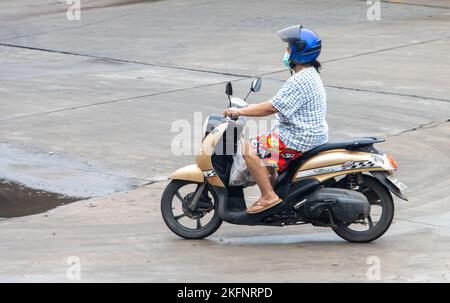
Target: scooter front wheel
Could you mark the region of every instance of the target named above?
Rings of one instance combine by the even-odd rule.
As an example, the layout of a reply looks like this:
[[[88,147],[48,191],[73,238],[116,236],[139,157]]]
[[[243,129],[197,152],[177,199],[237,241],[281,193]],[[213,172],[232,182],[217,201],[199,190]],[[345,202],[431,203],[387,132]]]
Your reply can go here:
[[[181,180],[173,180],[168,185],[164,191],[161,201],[161,210],[162,216],[166,224],[172,232],[181,237],[187,239],[202,239],[214,233],[220,226],[222,222],[217,210],[218,204],[218,198],[208,187],[196,182]],[[194,208],[192,203],[197,193],[200,196]]]

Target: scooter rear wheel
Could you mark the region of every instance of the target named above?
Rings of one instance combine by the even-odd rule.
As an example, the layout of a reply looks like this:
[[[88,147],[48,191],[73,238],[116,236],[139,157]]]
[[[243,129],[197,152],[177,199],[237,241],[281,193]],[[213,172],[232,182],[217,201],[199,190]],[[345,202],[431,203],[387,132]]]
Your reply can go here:
[[[347,241],[355,243],[365,243],[373,241],[382,236],[387,231],[391,224],[394,216],[394,205],[392,197],[388,189],[373,177],[366,175],[362,175],[363,179],[363,182],[358,190],[366,196],[371,206],[371,213],[367,220],[367,230],[358,230],[358,225],[363,226],[360,224],[345,224],[341,222],[337,222],[337,226],[333,229],[336,234]]]
[[[168,185],[164,191],[161,201],[161,210],[162,216],[166,224],[172,232],[181,237],[187,239],[202,239],[212,234],[221,226],[222,222],[217,210],[218,204],[218,197],[206,186],[194,211],[189,208],[196,190],[199,190],[200,184],[192,181],[176,180],[172,180]]]

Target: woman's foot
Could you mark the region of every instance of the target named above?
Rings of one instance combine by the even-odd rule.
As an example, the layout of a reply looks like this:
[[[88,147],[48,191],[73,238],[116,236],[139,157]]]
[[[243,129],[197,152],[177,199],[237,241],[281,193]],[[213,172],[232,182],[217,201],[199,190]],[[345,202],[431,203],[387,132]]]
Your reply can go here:
[[[274,195],[273,197],[267,198],[262,197],[255,202],[251,207],[247,208],[247,213],[250,214],[254,214],[259,213],[268,209],[282,202],[282,198],[281,200],[277,195]]]

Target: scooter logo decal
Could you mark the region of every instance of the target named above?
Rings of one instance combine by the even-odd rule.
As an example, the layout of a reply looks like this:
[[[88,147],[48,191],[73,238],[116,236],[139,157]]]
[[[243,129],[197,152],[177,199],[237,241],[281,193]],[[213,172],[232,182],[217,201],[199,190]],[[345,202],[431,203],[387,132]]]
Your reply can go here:
[[[323,174],[337,171],[339,169],[337,169],[333,167],[323,167],[325,168],[320,168],[316,169],[313,171],[314,175],[321,174]]]
[[[361,169],[366,168],[381,167],[372,161],[351,161],[349,160],[339,165],[335,165],[301,171],[297,174],[297,178],[302,178],[330,173],[342,171]]]
[[[384,161],[382,156],[377,155],[373,154],[375,155],[372,155],[372,159],[376,162],[382,164],[383,164],[386,162]]]
[[[346,169],[342,166],[344,165],[332,165],[334,166],[329,166],[325,167],[312,169],[303,171],[300,171],[296,176],[301,178],[304,177],[308,177],[316,175],[324,174],[338,171]]]
[[[207,178],[216,176],[215,172],[213,171],[215,170],[211,170],[207,171],[203,171],[204,176]]]
[[[354,163],[353,161],[345,161],[347,162],[343,163],[343,166],[347,168],[348,167],[352,166]]]
[[[375,162],[371,161],[357,161],[359,162],[354,162],[350,169],[367,168],[373,167],[375,166]]]

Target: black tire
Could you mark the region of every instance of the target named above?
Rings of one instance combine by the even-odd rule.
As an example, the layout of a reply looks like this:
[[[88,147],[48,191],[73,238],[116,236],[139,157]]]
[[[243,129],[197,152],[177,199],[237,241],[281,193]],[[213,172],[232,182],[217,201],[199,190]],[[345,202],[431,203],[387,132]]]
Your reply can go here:
[[[187,228],[178,222],[173,213],[172,208],[172,203],[175,197],[175,193],[184,186],[190,184],[200,184],[191,181],[177,180],[173,180],[168,185],[164,191],[161,201],[161,212],[165,223],[172,232],[181,237],[187,239],[202,239],[212,234],[221,226],[222,222],[217,210],[218,206],[218,200],[216,195],[212,191],[208,189],[208,192],[212,195],[213,199],[214,207],[212,211],[214,211],[213,217],[211,219],[207,224],[196,229]]]
[[[373,241],[382,236],[387,231],[391,224],[394,216],[394,205],[392,197],[388,189],[373,177],[366,175],[362,175],[363,179],[363,188],[369,188],[372,192],[371,196],[366,195],[371,203],[374,194],[378,195],[382,209],[382,213],[378,222],[371,228],[366,231],[355,231],[351,229],[345,224],[341,222],[336,222],[336,228],[332,228],[336,234],[347,241],[355,243],[365,243]]]

